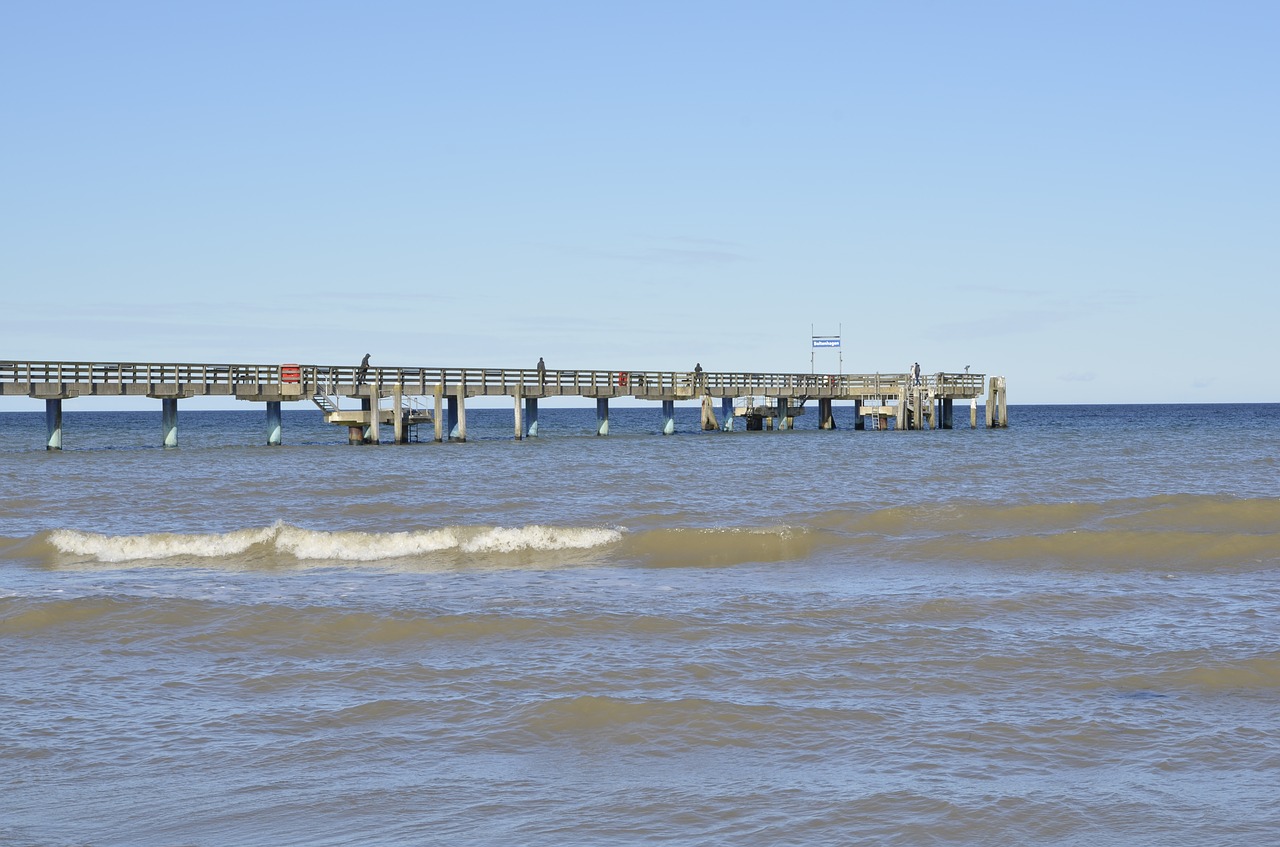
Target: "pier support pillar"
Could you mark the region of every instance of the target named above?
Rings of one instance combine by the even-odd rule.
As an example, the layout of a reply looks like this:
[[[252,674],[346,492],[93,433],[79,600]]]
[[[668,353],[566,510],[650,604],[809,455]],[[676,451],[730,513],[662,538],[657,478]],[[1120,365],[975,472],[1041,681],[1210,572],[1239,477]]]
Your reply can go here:
[[[434,415],[433,419],[434,429],[434,440],[438,443],[443,441],[442,397],[443,387],[441,384],[436,384],[433,391],[434,407]]]
[[[732,432],[734,428],[734,419],[733,398],[729,397],[723,397],[721,403],[722,405],[721,409],[724,420],[721,431]]]
[[[47,436],[46,449],[52,451],[62,451],[62,400],[55,398],[46,400],[46,414]]]
[[[995,427],[1003,428],[1008,426],[1005,377],[997,376],[990,377],[986,408],[986,424],[988,428]]]
[[[370,413],[369,424],[369,441],[373,444],[380,444],[380,404],[381,400],[380,387],[376,379],[369,386],[370,397],[369,402]]]
[[[405,414],[403,406],[403,387],[401,383],[394,383],[392,395],[393,405],[393,425],[394,443],[398,445],[406,443],[407,438],[405,428]]]
[[[977,398],[976,396],[971,399],[970,418],[971,429],[976,428],[977,424]]]
[[[865,431],[865,419],[861,411],[861,405],[860,400],[855,400],[853,405],[854,421],[854,431]]]
[[[538,437],[538,398],[534,397],[529,397],[525,399],[525,417],[527,421],[528,428],[527,432],[529,437]]]
[[[514,436],[515,440],[522,440],[524,436],[523,420],[521,402],[521,394],[518,387],[513,395],[513,404]]]
[[[820,429],[827,430],[835,429],[835,424],[833,412],[833,401],[829,398],[820,398],[818,408]]]
[[[607,436],[609,429],[608,412],[608,398],[596,398],[597,427],[597,436]]]
[[[789,398],[781,397],[777,398],[778,414],[778,422],[777,427],[779,431],[791,429],[793,427],[794,419],[789,413]]]
[[[462,442],[466,442],[465,398],[463,386],[459,386],[456,392],[448,397],[448,415],[449,439]]]
[[[944,398],[941,402],[942,404],[941,417],[943,429],[949,430],[953,429],[953,398]]]
[[[713,404],[713,398],[708,395],[704,395],[701,406],[701,429],[704,431],[714,431],[719,429],[719,423],[716,419]]]
[[[267,440],[267,446],[280,446],[282,442],[282,417],[280,401],[267,401],[266,406]]]
[[[909,405],[907,388],[905,386],[899,390],[895,428],[898,431],[906,431],[908,423],[908,409]]]
[[[665,436],[673,434],[675,430],[674,411],[674,400],[662,400],[662,407],[663,425],[662,432]]]
[[[168,448],[176,447],[178,443],[177,398],[162,398],[162,417],[163,447]]]
[[[366,421],[361,427],[361,431],[359,441],[362,444],[369,443],[371,438],[371,427],[366,417]],[[361,410],[366,413],[366,416],[371,417],[371,402],[369,397],[364,397],[360,399],[361,405]]]

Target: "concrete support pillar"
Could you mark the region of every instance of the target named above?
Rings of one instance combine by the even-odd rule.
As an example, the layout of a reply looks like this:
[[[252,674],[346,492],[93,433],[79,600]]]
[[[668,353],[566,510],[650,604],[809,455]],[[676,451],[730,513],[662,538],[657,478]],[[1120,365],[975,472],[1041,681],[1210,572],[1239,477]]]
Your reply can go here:
[[[861,404],[860,400],[855,400],[853,405],[854,421],[854,429],[860,431],[865,431],[865,419],[861,411]]]
[[[54,399],[46,399],[46,414],[47,436],[46,449],[52,451],[62,451],[62,399]]]
[[[941,414],[942,424],[942,428],[949,430],[953,429],[953,415],[954,417],[953,406],[954,402],[953,398],[944,398],[942,401],[942,409]]]
[[[986,427],[1007,427],[1007,406],[1005,378],[994,376],[989,379],[989,387],[986,406]]]
[[[732,432],[734,427],[733,399],[730,397],[725,397],[721,399],[722,407],[722,416],[724,420],[722,426],[722,430],[726,432]]]
[[[403,387],[401,383],[394,383],[392,395],[393,407],[393,422],[394,444],[406,444],[405,417],[403,406]]]
[[[793,425],[793,419],[789,414],[789,398],[783,397],[777,398],[778,412],[778,431],[791,429]]]
[[[162,417],[163,447],[168,448],[177,447],[178,441],[177,398],[162,398]]]
[[[280,401],[267,401],[266,406],[267,446],[280,446],[282,442],[282,417]]]
[[[381,400],[380,387],[375,374],[374,382],[369,385],[370,399],[369,440],[371,444],[380,444],[380,404]]]
[[[608,398],[596,398],[597,428],[597,435],[602,436],[608,435],[609,428],[608,413]]]
[[[525,399],[525,416],[527,423],[529,437],[537,437],[539,428],[538,421],[538,399],[535,397],[529,397]]]
[[[835,424],[833,412],[833,401],[829,398],[820,398],[818,407],[819,417],[819,425],[820,429],[827,430],[835,429]]]
[[[971,429],[977,427],[977,398],[976,396],[971,399],[970,418]]]
[[[899,390],[895,428],[898,431],[906,431],[908,424],[908,415],[909,405],[907,388],[904,386]]]
[[[665,435],[669,435],[673,434],[675,430],[674,411],[674,400],[662,400],[662,407],[663,427],[661,432]]]
[[[704,431],[714,431],[719,429],[719,423],[716,418],[714,410],[713,399],[710,395],[704,395],[702,400],[701,409],[701,429]]]
[[[466,438],[465,403],[464,389],[460,385],[454,394],[448,396],[448,424],[450,440],[465,442]]]
[[[365,442],[364,427],[359,425],[352,425],[348,427],[349,433],[349,445],[361,445]]]
[[[438,443],[443,441],[443,425],[442,408],[443,386],[440,384],[436,384],[433,391],[434,407],[434,415],[433,419],[434,429],[434,440]]]
[[[522,440],[524,436],[523,422],[521,402],[521,394],[518,387],[513,395],[513,403],[514,409],[513,413],[514,427],[514,436],[515,440]]]

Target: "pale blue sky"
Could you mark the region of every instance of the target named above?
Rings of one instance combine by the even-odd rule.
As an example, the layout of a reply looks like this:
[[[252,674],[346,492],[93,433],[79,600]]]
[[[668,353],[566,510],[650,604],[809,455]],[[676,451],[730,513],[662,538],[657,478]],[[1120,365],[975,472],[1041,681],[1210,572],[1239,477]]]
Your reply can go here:
[[[810,333],[843,333],[845,372],[963,369],[1007,375],[1012,403],[1280,401],[1280,294],[1280,2],[1110,2],[180,3],[0,3],[0,285],[0,358],[133,361],[354,363],[367,351],[379,365],[522,367],[544,355],[551,368],[810,370]],[[819,352],[818,371],[836,371],[835,353]]]

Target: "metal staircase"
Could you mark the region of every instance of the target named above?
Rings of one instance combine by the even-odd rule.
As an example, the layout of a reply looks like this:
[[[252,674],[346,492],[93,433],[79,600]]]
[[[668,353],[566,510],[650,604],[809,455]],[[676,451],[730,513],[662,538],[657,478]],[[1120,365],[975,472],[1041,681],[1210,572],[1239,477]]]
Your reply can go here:
[[[316,393],[311,398],[315,404],[326,414],[334,412],[338,410],[337,404],[326,395],[321,393]]]

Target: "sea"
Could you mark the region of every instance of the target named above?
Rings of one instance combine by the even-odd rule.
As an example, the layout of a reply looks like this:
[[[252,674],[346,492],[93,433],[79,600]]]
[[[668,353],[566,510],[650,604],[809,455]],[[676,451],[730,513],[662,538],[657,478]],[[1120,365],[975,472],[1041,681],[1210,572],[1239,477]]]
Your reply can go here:
[[[538,437],[516,440],[510,408],[467,410],[468,441],[353,446],[315,410],[284,413],[283,446],[268,447],[264,409],[179,410],[178,447],[163,449],[160,412],[95,412],[87,400],[67,403],[62,452],[46,452],[44,410],[0,413],[0,843],[8,847],[446,845],[489,847],[877,845],[1260,845],[1280,838],[1280,405],[1010,406],[1008,429],[970,428],[965,406],[950,431],[855,431],[849,409],[836,405],[836,430],[820,431],[812,408],[785,431],[700,432],[697,407],[679,408],[676,433],[663,436],[659,407],[615,408],[602,438],[592,408],[543,408]]]

